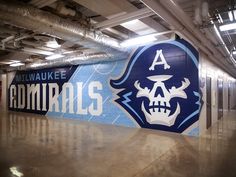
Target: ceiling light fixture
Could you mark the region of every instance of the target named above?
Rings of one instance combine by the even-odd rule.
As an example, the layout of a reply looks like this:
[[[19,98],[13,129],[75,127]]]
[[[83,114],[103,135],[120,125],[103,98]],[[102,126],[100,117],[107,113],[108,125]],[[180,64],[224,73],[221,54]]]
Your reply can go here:
[[[223,23],[223,20],[220,14],[218,14],[219,19],[220,23]]]
[[[23,177],[24,175],[25,174],[21,173],[17,167],[12,167],[11,166],[10,171],[13,175],[14,176],[19,177]]]
[[[18,62],[16,63],[10,64],[11,67],[16,67],[26,65],[24,63]]]
[[[236,55],[236,50],[232,51],[232,54],[235,55]]]
[[[236,19],[236,10],[234,10],[233,12],[234,16],[235,21]]]
[[[51,48],[56,49],[61,47],[61,45],[59,45],[55,39],[52,40],[47,42],[46,45],[47,47]]]
[[[220,33],[214,23],[213,22],[214,29],[217,35],[224,47],[228,54],[230,55],[230,53],[223,40],[220,34]]]
[[[47,64],[45,63],[35,63],[30,66],[33,68],[40,67],[41,66],[45,66]]]
[[[54,54],[52,55],[51,55],[45,58],[47,60],[51,60],[58,59],[64,57],[64,55],[58,54]]]
[[[229,11],[228,14],[230,21],[233,21],[234,18],[233,17],[232,11]]]
[[[161,35],[170,34],[168,33],[173,33],[176,31],[169,30],[171,31],[166,31],[158,33],[154,33],[146,35],[133,38],[126,40],[120,43],[120,46],[123,47],[139,46],[143,45],[156,41],[157,39],[156,37]]]
[[[157,39],[152,35],[145,35],[147,36],[142,36],[134,38],[133,38],[126,40],[123,42],[121,44],[122,47],[127,47],[134,46],[143,45],[154,41]]]
[[[236,29],[236,23],[232,23],[230,24],[222,25],[219,27],[220,31],[225,31],[232,30]]]

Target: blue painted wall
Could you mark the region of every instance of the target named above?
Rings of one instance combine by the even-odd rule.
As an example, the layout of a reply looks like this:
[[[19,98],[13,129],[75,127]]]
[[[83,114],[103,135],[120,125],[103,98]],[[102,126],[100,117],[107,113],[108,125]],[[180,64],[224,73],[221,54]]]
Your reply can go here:
[[[201,106],[198,80],[198,53],[190,44],[183,40],[178,40],[155,44],[138,48],[128,60],[121,60],[113,62],[101,63],[90,65],[86,65],[30,71],[18,71],[15,76],[9,88],[9,110],[37,113],[56,117],[69,118],[108,124],[121,125],[131,127],[141,127],[195,135],[198,135],[198,123],[200,108]]]

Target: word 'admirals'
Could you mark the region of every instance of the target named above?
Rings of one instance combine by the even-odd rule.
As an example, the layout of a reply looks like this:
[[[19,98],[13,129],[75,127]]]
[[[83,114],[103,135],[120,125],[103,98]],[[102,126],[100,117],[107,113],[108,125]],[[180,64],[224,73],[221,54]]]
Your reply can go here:
[[[102,89],[102,84],[98,81],[93,81],[88,84],[87,88],[83,82],[78,82],[74,85],[68,82],[64,83],[61,87],[56,83],[29,84],[18,84],[14,85],[14,84],[10,86],[10,90],[9,97],[10,95],[9,104],[9,108],[32,110],[40,111],[59,112],[74,114],[86,115],[88,114],[98,116],[102,114],[103,107],[102,103],[103,99],[100,93],[99,93]],[[87,98],[83,101],[84,97],[89,97]]]

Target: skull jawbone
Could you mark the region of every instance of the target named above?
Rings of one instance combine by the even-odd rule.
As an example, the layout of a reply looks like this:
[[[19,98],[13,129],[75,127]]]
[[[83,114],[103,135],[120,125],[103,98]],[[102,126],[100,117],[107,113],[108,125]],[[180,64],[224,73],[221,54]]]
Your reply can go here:
[[[177,117],[180,112],[180,108],[179,103],[177,103],[177,107],[175,111],[172,115],[168,115],[167,113],[157,112],[148,113],[145,108],[144,103],[143,101],[141,107],[143,112],[144,112],[146,119],[149,124],[156,124],[168,126],[170,127],[170,126],[174,125],[175,121]]]

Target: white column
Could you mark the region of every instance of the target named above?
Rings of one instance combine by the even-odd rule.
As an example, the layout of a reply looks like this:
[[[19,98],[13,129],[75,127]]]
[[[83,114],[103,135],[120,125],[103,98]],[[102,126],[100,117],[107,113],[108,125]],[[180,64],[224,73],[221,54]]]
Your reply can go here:
[[[1,104],[2,108],[1,106],[2,111],[7,111],[8,109],[8,99],[7,101],[8,97],[8,93],[7,80],[7,74],[3,74],[1,75],[2,87],[2,95]]]

